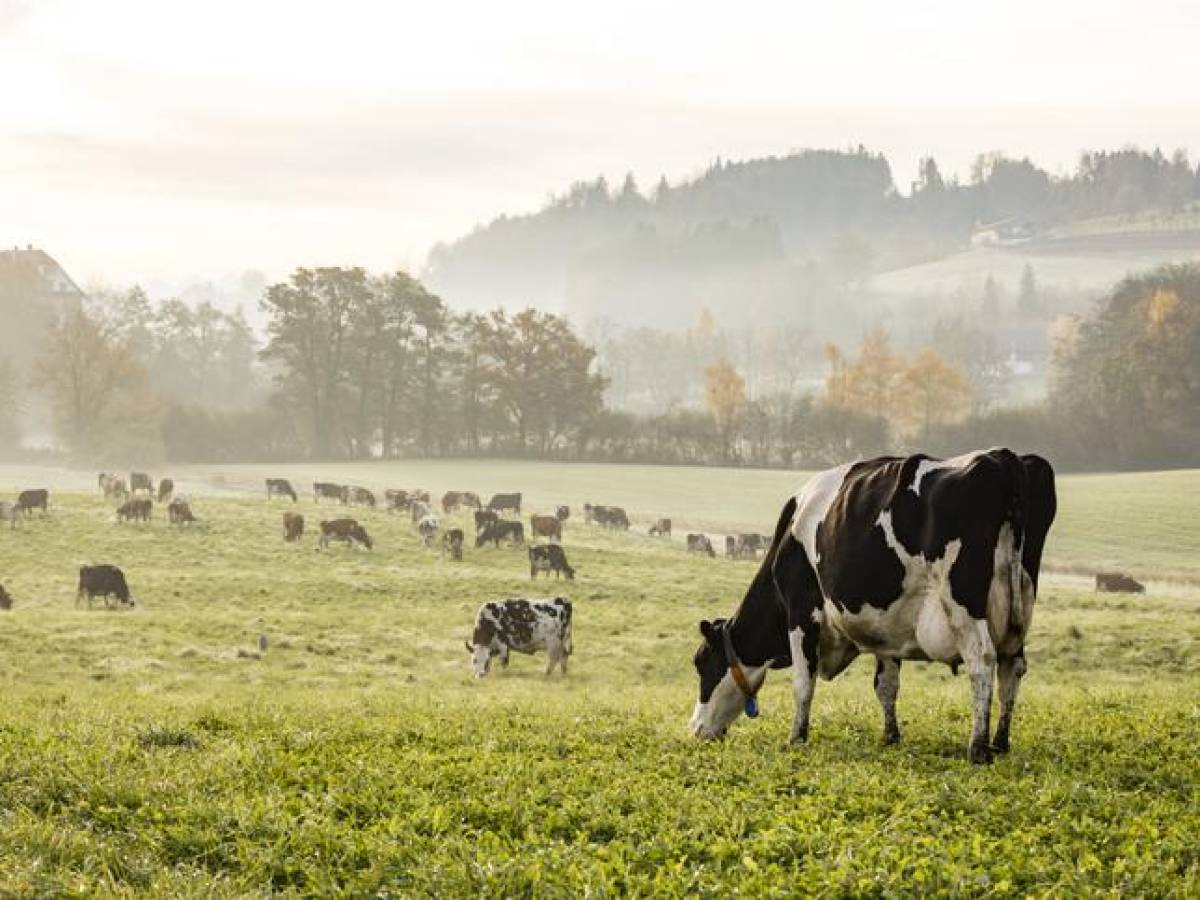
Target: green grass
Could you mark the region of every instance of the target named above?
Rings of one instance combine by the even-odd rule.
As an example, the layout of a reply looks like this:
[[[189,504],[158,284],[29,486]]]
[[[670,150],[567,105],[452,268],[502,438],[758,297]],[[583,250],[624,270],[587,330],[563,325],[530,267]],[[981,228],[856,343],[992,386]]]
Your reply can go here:
[[[469,547],[461,565],[420,547],[406,519],[361,512],[378,544],[372,553],[282,543],[278,519],[287,505],[231,492],[195,499],[200,528],[117,526],[99,497],[59,493],[51,516],[0,534],[0,579],[17,599],[0,628],[0,894],[233,894],[260,893],[531,896],[748,894],[1196,895],[1200,888],[1196,748],[1200,739],[1200,596],[1188,586],[1131,598],[1093,595],[1065,577],[1048,581],[1039,600],[1011,754],[986,770],[967,765],[968,685],[942,667],[906,665],[900,702],[904,743],[885,748],[867,660],[816,692],[811,745],[799,751],[784,747],[792,708],[786,672],[771,676],[758,721],[739,723],[723,744],[699,745],[684,733],[696,689],[690,663],[697,619],[732,610],[753,571],[753,564],[691,558],[676,544],[569,524],[564,541],[580,579],[531,587],[523,552]],[[712,471],[549,467],[543,476],[518,464],[490,464],[477,473],[461,464],[418,465],[386,474],[350,467],[346,481],[535,491],[539,506],[557,499],[623,502],[635,510],[730,522],[762,503],[769,521],[775,516],[774,479],[792,481],[788,473],[738,473],[718,484]],[[575,653],[568,678],[544,679],[542,658],[515,657],[509,671],[474,682],[462,644],[478,604],[489,597],[562,591],[576,603]],[[1063,479],[1063,532],[1079,535],[1071,558],[1104,558],[1106,531],[1092,524],[1092,509],[1166,509],[1195,473],[1142,476],[1153,489],[1105,504],[1105,480]],[[75,569],[89,560],[123,565],[141,605],[128,613],[73,608]],[[722,499],[688,498],[688,479]],[[1161,563],[1184,570],[1193,561],[1163,554]]]

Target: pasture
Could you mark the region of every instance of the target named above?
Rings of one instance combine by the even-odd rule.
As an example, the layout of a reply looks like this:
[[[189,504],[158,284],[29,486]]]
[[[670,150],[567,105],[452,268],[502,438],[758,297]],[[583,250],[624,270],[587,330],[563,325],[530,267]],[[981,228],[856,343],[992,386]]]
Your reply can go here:
[[[1011,754],[984,770],[967,764],[968,684],[942,666],[905,665],[899,704],[904,743],[884,748],[868,660],[817,689],[809,747],[784,747],[793,705],[785,671],[768,679],[759,720],[739,722],[723,744],[694,743],[683,727],[695,699],[696,621],[733,610],[755,564],[686,556],[678,540],[684,530],[769,529],[797,473],[500,463],[431,462],[374,466],[198,468],[169,473],[194,496],[198,527],[116,525],[91,476],[0,468],[0,485],[76,487],[53,495],[50,515],[0,533],[0,579],[17,601],[0,621],[0,894],[168,894],[321,893],[502,896],[954,893],[992,896],[1107,893],[1194,896],[1200,889],[1197,751],[1200,741],[1200,576],[1196,539],[1198,472],[1060,478],[1060,516],[1047,545],[1050,568],[1035,617]],[[317,517],[307,486],[316,478],[379,486],[525,491],[528,511],[572,504],[564,542],[578,581],[531,584],[523,550],[468,548],[461,564],[422,547],[408,518],[355,509],[377,543],[374,551],[314,550]],[[471,680],[463,644],[479,603],[497,597],[559,594],[575,602],[575,652],[568,677],[543,678],[544,658],[515,656],[509,671]],[[77,565],[104,561],[122,565],[140,605],[130,612],[74,608]],[[282,542],[280,516],[293,505],[263,498],[265,473],[295,479],[310,532],[297,545]],[[1078,575],[1099,564],[1126,568],[1152,585],[1146,596],[1095,595]],[[583,526],[577,508],[585,499],[627,506],[636,524],[630,535]],[[654,515],[674,516],[676,542],[644,536]]]

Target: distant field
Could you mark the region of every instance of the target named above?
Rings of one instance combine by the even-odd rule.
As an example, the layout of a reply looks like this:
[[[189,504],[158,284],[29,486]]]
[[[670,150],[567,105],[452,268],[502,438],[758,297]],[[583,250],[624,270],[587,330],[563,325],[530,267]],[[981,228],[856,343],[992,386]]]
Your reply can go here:
[[[312,480],[347,482],[372,487],[425,487],[438,495],[450,489],[476,490],[484,495],[499,491],[523,491],[529,511],[548,511],[561,502],[577,510],[587,501],[625,506],[640,529],[659,516],[672,516],[678,529],[704,530],[719,534],[739,530],[770,531],[786,498],[805,481],[809,473],[791,471],[580,464],[509,461],[418,461],[323,465],[181,467],[172,473],[185,491],[232,496],[262,492],[265,476],[290,477],[303,494],[310,494]],[[1122,568],[1143,579],[1200,582],[1200,469],[1171,472],[1059,476],[1059,514],[1047,548],[1049,567],[1087,575],[1099,569]],[[94,491],[94,473],[0,466],[0,491],[35,484]]]
[[[0,533],[0,579],[17,599],[0,630],[0,895],[257,895],[508,896],[1027,895],[1196,896],[1200,891],[1196,751],[1200,736],[1200,592],[1193,588],[1132,598],[1095,595],[1065,578],[1047,580],[1036,612],[1011,755],[984,771],[964,761],[969,720],[967,680],[932,665],[905,664],[900,704],[904,743],[884,748],[868,659],[816,690],[812,744],[799,751],[784,747],[793,704],[786,672],[773,674],[762,696],[763,715],[716,745],[699,745],[684,734],[696,689],[690,661],[699,619],[732,611],[753,571],[753,563],[691,558],[676,544],[569,523],[564,540],[579,580],[531,585],[522,551],[472,548],[458,565],[420,546],[408,521],[382,512],[356,511],[378,542],[373,553],[285,544],[279,538],[280,503],[232,491],[259,471],[224,470],[227,491],[196,497],[198,528],[112,525],[110,508],[95,493],[58,494],[51,515]],[[782,473],[454,464],[324,469],[323,474],[361,482],[525,488],[547,504],[553,494],[632,502],[643,492],[685,515],[771,517],[792,476]],[[515,657],[510,670],[475,683],[462,645],[479,602],[496,596],[566,592],[576,606],[575,652],[568,677],[542,678],[543,660]],[[1144,517],[1198,477],[1188,474],[1066,480],[1064,531],[1079,533],[1079,554],[1104,552],[1107,533],[1092,516],[1126,527],[1112,510],[1131,501]],[[129,613],[74,608],[75,566],[87,559],[124,565],[141,604]],[[306,497],[298,508],[312,519],[319,512]]]

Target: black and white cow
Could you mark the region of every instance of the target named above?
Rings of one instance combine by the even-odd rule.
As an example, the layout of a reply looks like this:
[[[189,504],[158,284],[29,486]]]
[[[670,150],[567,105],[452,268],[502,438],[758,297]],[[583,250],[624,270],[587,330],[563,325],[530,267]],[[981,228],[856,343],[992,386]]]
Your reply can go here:
[[[511,599],[486,603],[478,610],[471,641],[465,645],[471,656],[475,678],[486,676],[493,657],[500,657],[502,667],[507,667],[510,650],[533,655],[537,650],[545,650],[548,657],[546,675],[551,675],[556,665],[565,676],[568,656],[573,652],[572,637],[572,604],[564,597],[543,600]]]
[[[989,763],[994,752],[1006,752],[1019,681],[1026,670],[1024,643],[1031,622],[1043,547],[1056,512],[1055,475],[1046,459],[995,448],[943,461],[927,457],[883,458],[844,465],[815,475],[783,509],[774,538],[746,595],[731,619],[699,623],[704,640],[694,658],[701,690],[689,727],[701,738],[721,738],[741,711],[757,714],[755,697],[769,669],[792,665],[795,708],[791,742],[806,742],[815,678],[835,678],[862,652],[876,657],[875,690],[883,710],[885,741],[894,743],[900,736],[895,710],[901,660],[933,660],[968,669],[975,711],[968,756],[973,763]],[[989,741],[991,700],[997,675],[1001,713],[994,737]]]
[[[533,545],[528,550],[530,563],[531,579],[535,579],[538,572],[543,570],[548,576],[552,570],[558,578],[565,574],[568,580],[574,580],[575,570],[568,562],[565,551],[561,545],[557,544]]]

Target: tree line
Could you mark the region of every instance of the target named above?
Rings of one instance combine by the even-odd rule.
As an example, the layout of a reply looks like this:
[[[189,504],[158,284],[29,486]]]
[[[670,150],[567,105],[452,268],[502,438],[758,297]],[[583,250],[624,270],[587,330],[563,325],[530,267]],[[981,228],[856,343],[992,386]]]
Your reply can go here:
[[[638,414],[605,403],[610,383],[592,347],[561,317],[537,311],[454,312],[420,282],[403,272],[375,275],[358,268],[301,269],[263,292],[268,335],[260,347],[240,315],[173,302],[153,304],[139,291],[96,296],[72,305],[52,320],[43,337],[28,385],[48,401],[59,446],[77,460],[115,465],[145,461],[203,462],[497,455],[556,459],[811,468],[881,453],[920,450],[942,455],[999,443],[1040,450],[1068,469],[1200,465],[1200,265],[1170,266],[1124,280],[1089,313],[1057,321],[1049,392],[1043,402],[1016,408],[991,404],[976,373],[936,343],[900,352],[883,328],[868,329],[853,352],[827,342],[819,385],[767,381],[755,392],[708,322],[688,336],[690,351],[708,353],[697,381],[698,401]],[[25,387],[11,365],[0,365],[0,436],[14,444]]]

